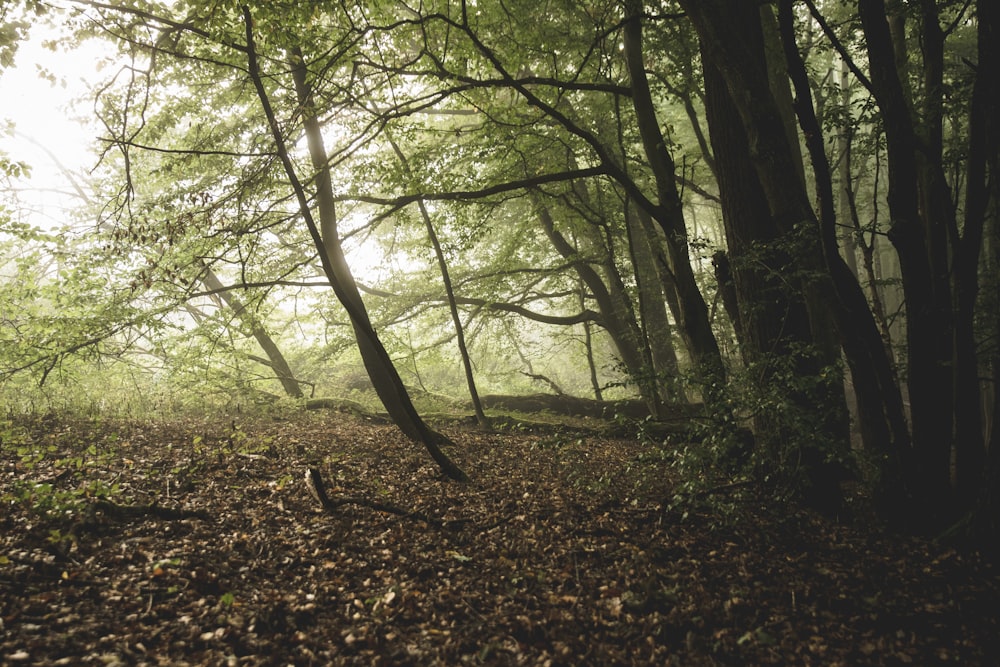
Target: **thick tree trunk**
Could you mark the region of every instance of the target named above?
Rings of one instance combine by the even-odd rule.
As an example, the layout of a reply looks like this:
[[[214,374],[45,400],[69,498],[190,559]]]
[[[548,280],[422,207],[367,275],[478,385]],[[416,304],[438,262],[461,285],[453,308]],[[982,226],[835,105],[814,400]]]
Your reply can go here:
[[[750,150],[740,117],[730,98],[722,78],[708,56],[703,55],[707,117],[716,161],[729,263],[739,306],[741,327],[737,334],[748,363],[760,362],[763,354],[785,355],[793,341],[810,344],[809,320],[801,294],[792,293],[793,260],[786,250],[788,241],[773,219],[750,156]]]
[[[994,342],[987,359],[991,388],[987,424],[989,433],[986,460],[976,485],[977,491],[976,501],[972,515],[972,529],[974,536],[982,543],[992,548],[996,557],[1000,557],[1000,501],[1000,346]],[[987,259],[983,285],[990,294],[990,301],[995,304],[1000,302],[1000,184],[994,175],[988,197],[990,201],[986,209],[992,214],[988,228]],[[1000,173],[1000,136],[994,123],[990,144],[993,157],[990,161],[990,171],[994,174]],[[1000,313],[995,310],[989,316],[989,333],[994,341],[1000,341]],[[996,13],[990,12],[992,31],[990,35],[993,44],[1000,45],[1000,33]],[[986,4],[990,0],[985,0],[979,5]]]
[[[930,248],[929,244],[940,242],[944,221],[922,216],[941,212],[920,208],[921,190],[920,160],[917,137],[912,121],[906,91],[900,79],[883,0],[859,0],[859,12],[866,39],[873,89],[883,118],[889,161],[888,203],[893,222],[888,235],[899,256],[906,312],[908,386],[911,409],[913,448],[912,461],[906,462],[913,489],[919,489],[925,512],[938,512],[948,501],[953,418],[952,317],[947,275],[941,276],[941,248]]]
[[[725,371],[718,345],[708,317],[708,309],[696,280],[689,255],[687,230],[676,180],[676,170],[660,128],[645,69],[642,40],[643,12],[641,0],[628,0],[626,4],[627,18],[623,34],[624,54],[631,85],[633,106],[645,154],[652,170],[656,186],[658,205],[656,212],[651,214],[658,225],[666,249],[667,269],[671,275],[678,302],[678,324],[703,390],[703,398],[710,411],[722,408],[722,398],[718,393],[725,384]]]
[[[976,501],[976,491],[984,482],[982,474],[987,456],[984,428],[983,401],[980,385],[974,326],[980,267],[998,269],[992,261],[980,262],[986,223],[991,197],[996,198],[1000,186],[997,182],[1000,168],[1000,82],[1000,15],[995,2],[977,2],[978,37],[978,61],[970,109],[964,228],[962,237],[956,241],[954,267],[956,317],[955,336],[955,403],[956,485],[961,503],[966,506]]]
[[[870,445],[889,452],[909,443],[899,399],[891,378],[890,367],[860,287],[840,256],[836,244],[835,220],[827,215],[821,221],[822,234],[814,236],[817,220],[806,191],[788,180],[787,174],[796,172],[795,159],[766,77],[755,64],[754,52],[747,40],[745,25],[735,18],[734,13],[741,3],[730,0],[681,0],[702,38],[708,60],[718,67],[746,131],[751,157],[772,217],[781,229],[789,232],[801,225],[807,241],[800,245],[799,268],[814,278],[810,286],[822,297],[836,319],[838,332],[852,371],[860,400],[868,406],[862,426]],[[821,140],[822,134],[815,130],[815,137]],[[808,137],[813,127],[804,131]]]
[[[983,282],[993,304],[1000,302],[1000,8],[993,0],[978,0],[977,5],[978,35],[978,63],[970,111],[969,149],[965,214],[965,232],[956,264],[958,315],[957,348],[967,345],[972,349],[972,316],[978,290],[977,273],[980,263],[969,261],[978,255],[977,248],[989,232]],[[957,431],[957,465],[960,484],[974,483],[978,491],[973,517],[973,528],[985,544],[1000,544],[1000,425],[997,421],[1000,410],[1000,315],[994,309],[990,316],[990,334],[994,342],[988,365],[992,381],[992,396],[987,423],[989,430],[988,448],[985,453],[978,446],[977,434],[968,433],[960,422]],[[975,366],[959,356],[956,399],[980,396],[978,378],[972,376]],[[956,420],[963,418],[963,413],[956,411]]]
[[[306,64],[299,50],[293,50],[292,72],[303,119],[310,156],[317,173],[315,177],[316,196],[321,224],[316,224],[306,193],[289,156],[286,145],[261,77],[253,34],[253,23],[249,8],[243,5],[242,11],[245,24],[249,73],[265,114],[283,166],[295,193],[301,213],[306,223],[324,269],[337,297],[347,312],[352,324],[362,358],[377,394],[396,425],[410,438],[423,444],[445,474],[458,481],[467,481],[469,477],[440,449],[440,444],[449,442],[446,437],[431,430],[419,416],[390,358],[370,323],[366,309],[343,253],[338,234],[330,172],[320,126],[312,102],[312,96],[306,77]]]
[[[702,55],[706,93],[706,110],[715,158],[730,262],[740,313],[740,343],[747,363],[757,371],[757,379],[764,393],[789,398],[800,418],[810,424],[843,451],[847,446],[846,409],[842,387],[830,382],[806,390],[820,374],[821,366],[831,362],[823,357],[824,344],[819,342],[806,300],[806,293],[816,293],[803,283],[801,270],[811,262],[792,256],[795,251],[810,253],[795,236],[802,233],[781,224],[773,214],[752,155],[748,133],[716,62],[717,55],[707,48]],[[769,413],[755,416],[755,427],[758,443],[771,461],[792,455],[807,463],[806,474],[811,484],[810,500],[820,507],[836,508],[839,504],[839,489],[823,461],[833,454],[828,443],[806,442],[790,449],[789,444],[802,436],[789,430],[790,426]],[[763,33],[759,26],[758,11],[752,4],[732,8],[729,19],[740,24],[747,46],[741,66],[747,71],[756,70],[758,83],[768,81]],[[783,137],[756,137],[757,142],[788,146],[788,159],[795,166],[798,146],[789,144],[787,128],[755,128],[759,134],[767,130],[784,133]],[[790,359],[794,361],[789,370],[794,376],[774,375],[775,369]],[[804,180],[798,175],[788,184],[789,189],[805,190]]]

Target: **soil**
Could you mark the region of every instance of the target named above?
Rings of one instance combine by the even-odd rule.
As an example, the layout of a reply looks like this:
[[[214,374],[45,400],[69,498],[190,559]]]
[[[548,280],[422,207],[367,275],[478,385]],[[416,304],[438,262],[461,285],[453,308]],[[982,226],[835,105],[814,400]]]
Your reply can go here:
[[[308,412],[281,419],[155,423],[39,419],[0,426],[0,665],[716,665],[991,665],[1000,660],[1000,578],[994,565],[979,555],[921,539],[887,534],[862,509],[835,522],[796,508],[763,504],[741,486],[678,504],[679,483],[661,448],[640,441],[558,431],[485,433],[453,423],[439,427],[460,447],[450,453],[474,481],[465,485],[446,480],[424,452],[392,427],[348,414]],[[322,473],[334,509],[327,511],[309,494],[303,476],[310,466]]]

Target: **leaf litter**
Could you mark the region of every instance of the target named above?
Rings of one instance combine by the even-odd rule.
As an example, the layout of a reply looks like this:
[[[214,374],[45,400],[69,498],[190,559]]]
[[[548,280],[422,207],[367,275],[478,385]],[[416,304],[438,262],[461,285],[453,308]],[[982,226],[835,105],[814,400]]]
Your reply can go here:
[[[790,507],[770,507],[748,497],[724,515],[703,506],[679,510],[669,505],[676,479],[670,467],[639,440],[510,431],[492,434],[453,425],[443,427],[460,448],[450,453],[474,480],[469,485],[448,481],[421,450],[392,427],[339,413],[307,413],[280,420],[150,423],[38,419],[6,429],[0,455],[0,665],[789,665],[994,664],[1000,654],[1000,577],[988,559],[924,540],[887,534],[862,513],[837,523]],[[310,466],[323,473],[331,498],[355,497],[408,511],[406,516],[349,503],[324,512],[307,490],[303,475]]]

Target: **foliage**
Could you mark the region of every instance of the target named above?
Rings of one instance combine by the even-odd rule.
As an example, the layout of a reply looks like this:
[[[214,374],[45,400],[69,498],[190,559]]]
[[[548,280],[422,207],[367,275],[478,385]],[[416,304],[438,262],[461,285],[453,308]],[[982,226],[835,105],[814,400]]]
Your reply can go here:
[[[743,484],[750,486],[757,497],[777,504],[814,499],[817,485],[831,484],[836,487],[858,475],[856,453],[849,448],[845,436],[834,426],[843,419],[838,405],[830,403],[831,383],[842,383],[841,369],[837,367],[822,368],[817,374],[802,375],[801,366],[816,366],[816,350],[804,348],[756,360],[733,371],[722,397],[727,410],[708,414],[705,419],[695,421],[689,438],[681,442],[669,441],[662,445],[683,483],[676,500],[680,502],[700,497],[732,507],[733,497],[727,493],[716,497],[711,490],[717,487],[740,489]],[[818,419],[816,405],[824,405],[827,412]]]
[[[122,492],[119,483],[105,473],[109,465],[118,455],[118,433],[112,431],[104,434],[101,442],[88,441],[89,429],[68,425],[60,429],[52,429],[53,420],[45,418],[26,423],[7,420],[0,422],[0,451],[5,459],[14,460],[14,466],[28,474],[17,479],[0,497],[0,503],[10,506],[21,505],[44,521],[59,522],[65,517],[79,512],[94,499],[112,499]],[[71,538],[63,534],[59,528],[53,528],[49,536],[57,545]],[[39,473],[50,473],[49,481],[39,481]],[[102,430],[100,423],[95,421],[96,430]]]

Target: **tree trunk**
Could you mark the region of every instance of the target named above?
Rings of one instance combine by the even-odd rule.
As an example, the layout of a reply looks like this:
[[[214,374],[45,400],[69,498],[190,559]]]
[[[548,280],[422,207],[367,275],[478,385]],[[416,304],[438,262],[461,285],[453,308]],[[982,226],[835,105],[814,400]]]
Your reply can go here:
[[[791,293],[792,260],[784,246],[788,241],[773,219],[751,159],[749,144],[738,113],[729,96],[722,78],[707,54],[702,56],[706,95],[706,112],[716,163],[730,270],[736,291],[741,326],[737,332],[747,363],[761,362],[764,354],[786,355],[793,341],[810,344],[809,321],[801,296]]]
[[[841,130],[837,137],[839,158],[839,198],[838,213],[839,219],[844,220],[848,218],[857,221],[852,181],[851,162],[851,142],[854,134],[853,121],[849,114],[843,113],[844,120]],[[841,248],[844,259],[853,274],[859,276],[857,260],[857,242],[860,226],[857,222],[853,227],[841,235]],[[842,108],[848,109],[851,101],[850,72],[846,62],[838,56],[839,72],[838,82]]]
[[[654,379],[660,398],[666,402],[687,402],[680,378],[679,363],[673,341],[672,330],[667,311],[667,301],[663,285],[656,270],[654,254],[649,242],[649,238],[633,206],[626,206],[625,216],[630,246],[632,250],[633,266],[639,299],[642,324],[645,338],[649,347]]]
[[[761,73],[746,37],[746,27],[734,13],[741,3],[724,0],[683,0],[682,4],[701,35],[708,59],[718,67],[745,129],[754,166],[771,214],[781,230],[791,231],[800,225],[806,240],[798,246],[798,268],[812,279],[805,284],[820,295],[836,320],[838,334],[850,365],[860,402],[866,406],[862,420],[862,429],[870,446],[891,452],[909,443],[902,414],[902,406],[891,377],[890,367],[862,291],[837,251],[835,219],[827,211],[818,221],[806,191],[788,180],[787,174],[795,172],[795,160],[765,75]],[[805,137],[823,142],[819,128],[804,127]],[[811,150],[815,169],[825,163]],[[827,174],[817,180],[817,185],[830,181]],[[798,55],[788,51],[786,43],[786,59]]]
[[[992,354],[986,367],[992,375],[992,399],[990,407],[988,450],[984,451],[979,444],[984,435],[970,432],[963,420],[968,418],[956,402],[956,462],[960,492],[968,484],[978,488],[972,526],[985,543],[997,544],[1000,538],[1000,427],[996,422],[1000,409],[1000,318],[994,307],[1000,298],[1000,9],[992,0],[978,0],[977,5],[978,35],[978,63],[970,110],[969,145],[964,235],[958,248],[956,266],[958,325],[956,332],[957,370],[956,401],[978,399],[981,395],[975,362],[964,358],[963,346],[969,354],[975,349],[972,325],[978,286],[979,255],[988,228],[991,237],[985,262],[983,283],[990,294],[994,309],[990,315],[990,333],[993,341]]]
[[[253,23],[249,8],[243,5],[242,11],[245,24],[249,73],[265,114],[280,159],[297,198],[301,214],[305,221],[327,277],[351,321],[363,361],[378,395],[394,423],[409,437],[425,446],[444,474],[459,481],[467,481],[469,477],[440,449],[440,444],[449,442],[447,438],[431,430],[423,421],[413,406],[408,393],[389,356],[371,325],[366,309],[343,253],[338,234],[330,172],[320,126],[313,105],[311,91],[306,78],[306,64],[299,49],[293,49],[292,72],[311,159],[316,173],[315,182],[320,224],[316,224],[307,196],[288,153],[286,145],[261,77],[253,34]]]
[[[303,398],[303,393],[286,360],[277,345],[257,317],[247,310],[245,305],[236,295],[225,289],[211,267],[203,264],[203,271],[200,277],[201,281],[209,291],[213,292],[232,310],[234,314],[248,329],[266,355],[270,366],[275,373],[285,392],[290,398]]]
[[[601,315],[600,324],[610,335],[621,360],[630,376],[636,379],[643,399],[649,406],[654,415],[658,399],[655,392],[646,378],[650,375],[640,349],[640,332],[633,313],[624,300],[624,295],[615,296],[600,275],[565,237],[555,227],[555,222],[550,210],[544,203],[539,195],[534,195],[535,205],[543,229],[558,253],[572,262],[577,275],[590,291]]]
[[[725,373],[720,351],[708,317],[708,309],[696,280],[689,255],[687,231],[676,180],[676,170],[660,128],[645,69],[642,38],[643,22],[642,0],[626,0],[627,19],[623,35],[624,54],[631,85],[633,106],[644,150],[655,180],[658,203],[656,213],[650,212],[660,229],[661,238],[667,251],[667,269],[671,275],[678,302],[678,324],[703,390],[703,398],[710,411],[725,410],[722,398],[719,394],[725,383]]]
[[[1000,345],[995,341],[1000,341],[1000,313],[994,308],[990,314],[988,332],[993,341],[987,360],[991,388],[988,409],[990,416],[987,423],[989,433],[986,461],[977,484],[977,496],[972,515],[972,529],[974,537],[981,543],[993,549],[995,557],[1000,557],[1000,549],[996,545],[1000,544],[1000,422]],[[986,268],[983,283],[990,295],[989,302],[993,304],[1000,302],[1000,183],[996,177],[1000,172],[1000,136],[995,121],[987,143],[993,156],[989,160],[989,169],[994,175],[990,183],[987,208],[989,219]],[[1000,33],[996,12],[982,12],[978,16],[989,16],[991,23],[988,33],[991,45],[1000,45]],[[999,66],[996,48],[992,53],[994,66]],[[994,95],[1000,93],[996,88],[997,79],[994,75],[992,82]],[[984,0],[978,4],[980,11],[990,0]],[[993,98],[1000,104],[1000,95]],[[980,24],[981,38],[984,33]],[[981,55],[980,66],[984,63]]]
[[[473,367],[466,343],[464,332],[447,263],[434,226],[426,206],[422,200],[418,200],[417,204],[426,228],[441,274],[456,335],[456,341],[461,357],[472,404],[477,421],[482,428],[489,429],[491,425],[484,411],[476,385]],[[411,175],[409,164],[406,158],[395,141],[390,138],[390,142],[406,173]]]
[[[608,329],[619,348],[623,344],[634,346],[642,365],[632,368],[623,357],[630,375],[637,385],[652,414],[658,417],[664,400],[674,400],[664,380],[677,377],[676,366],[660,378],[656,360],[664,360],[663,335],[664,330],[671,353],[673,349],[669,336],[669,323],[664,321],[665,328],[659,331],[654,344],[649,335],[646,319],[649,310],[658,302],[662,311],[662,299],[650,295],[653,283],[645,284],[638,272],[637,253],[642,253],[642,248],[638,248],[632,235],[633,229],[629,214],[633,208],[627,199],[624,207],[625,227],[629,256],[638,288],[636,301],[640,315],[636,317],[636,309],[618,268],[613,238],[606,224],[596,224],[590,220],[583,238],[589,243],[588,247],[599,254],[604,273],[608,303],[614,310],[613,329]],[[573,192],[586,209],[603,213],[604,205],[599,201],[595,204],[585,181],[577,180],[572,183]],[[572,169],[579,169],[575,155],[569,152],[567,159]],[[604,306],[598,297],[603,291],[594,290],[594,294],[603,310]],[[621,126],[619,118],[618,128],[619,134]],[[577,247],[578,258],[582,255]]]
[[[948,501],[953,417],[952,316],[946,278],[935,272],[940,268],[939,249],[929,247],[933,239],[941,239],[942,220],[922,217],[919,203],[921,193],[917,136],[912,122],[906,92],[900,79],[883,0],[859,0],[859,12],[865,36],[875,97],[881,111],[887,144],[889,167],[888,202],[893,222],[888,235],[899,256],[906,311],[908,385],[912,420],[913,455],[907,466],[913,489],[919,489],[923,512],[938,514]]]
[[[797,167],[798,144],[790,145],[786,126],[747,130],[716,63],[717,54],[707,47],[702,54],[706,94],[706,110],[716,163],[730,263],[740,314],[739,338],[746,362],[755,372],[755,381],[764,395],[787,397],[800,420],[815,426],[828,443],[808,442],[789,447],[789,443],[803,440],[793,425],[767,410],[755,415],[755,434],[768,459],[789,466],[790,456],[803,460],[809,487],[807,498],[820,508],[835,510],[841,501],[835,477],[823,461],[847,447],[847,414],[842,386],[837,383],[814,383],[824,365],[829,364],[821,338],[817,336],[805,297],[811,290],[803,282],[803,268],[812,262],[792,256],[796,252],[811,252],[797,237],[801,232],[782,224],[773,214],[752,154],[748,132],[757,131],[756,142],[785,146],[790,163]],[[765,59],[765,42],[757,8],[746,4],[732,8],[728,19],[740,24],[747,46],[741,66],[745,71],[755,71],[758,83],[770,80]],[[797,175],[788,184],[788,189],[805,191],[804,179]],[[766,130],[783,136],[761,137]],[[777,105],[772,87],[766,94]],[[775,376],[777,367],[785,370]]]
[[[854,274],[839,253],[831,169],[825,153],[823,134],[812,104],[805,66],[795,41],[792,0],[780,0],[779,5],[779,23],[791,80],[796,93],[795,106],[812,164],[819,209],[818,224],[823,259],[829,272],[832,289],[831,309],[837,321],[842,345],[850,367],[857,400],[862,437],[868,449],[877,455],[880,468],[879,493],[885,511],[897,515],[908,499],[901,466],[902,458],[910,443],[902,401],[887,350],[882,344],[877,327],[862,290]]]
[[[590,321],[582,321],[584,336],[584,343],[591,385],[596,401],[603,401],[603,395],[601,386],[598,378],[593,347],[593,340]],[[586,310],[586,287],[581,278],[579,292],[579,299],[581,311]]]

